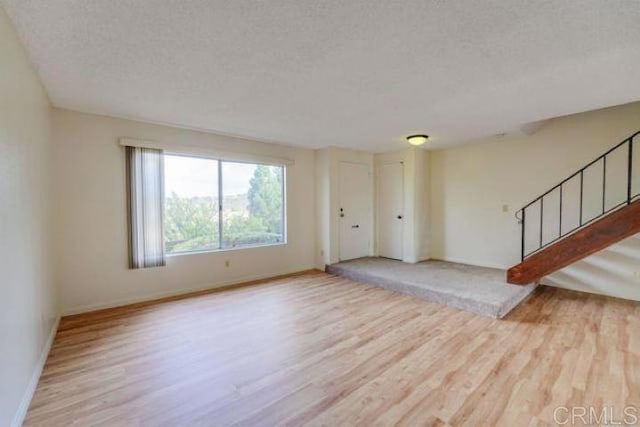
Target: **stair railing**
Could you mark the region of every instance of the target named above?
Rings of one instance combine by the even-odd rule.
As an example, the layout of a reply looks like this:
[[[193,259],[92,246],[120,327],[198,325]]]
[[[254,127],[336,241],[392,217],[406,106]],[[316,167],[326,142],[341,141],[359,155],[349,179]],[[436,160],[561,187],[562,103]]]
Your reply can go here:
[[[640,178],[634,174],[634,161],[640,164],[640,147],[633,147],[639,139],[640,130],[621,142],[527,204],[515,214],[521,226],[521,261],[546,247],[586,226],[598,219],[630,203],[640,196],[640,180],[634,183],[634,178]],[[574,196],[579,200],[576,207],[577,221],[567,228],[568,204],[563,204],[574,181],[573,186],[578,187],[579,195]],[[555,197],[558,209],[551,212],[552,218],[557,224],[550,224],[558,229],[552,233],[550,238],[545,239],[545,220],[549,223],[549,211],[545,217],[545,200],[551,206]],[[599,210],[593,215],[585,217],[585,198],[593,193],[594,188],[602,193],[601,200],[589,197],[592,205],[594,200],[599,204]],[[607,176],[613,172],[614,184],[618,184],[613,199],[607,199]],[[532,245],[526,243],[532,232],[527,233],[527,220],[535,222],[538,235],[534,235],[535,240]],[[592,177],[592,171],[596,171],[596,176],[600,176],[600,183]],[[589,176],[589,183],[585,183],[585,176]],[[597,174],[597,168],[601,168],[602,172]],[[626,188],[618,188],[623,184]],[[533,249],[527,247],[533,245]],[[624,179],[620,180],[621,174]]]

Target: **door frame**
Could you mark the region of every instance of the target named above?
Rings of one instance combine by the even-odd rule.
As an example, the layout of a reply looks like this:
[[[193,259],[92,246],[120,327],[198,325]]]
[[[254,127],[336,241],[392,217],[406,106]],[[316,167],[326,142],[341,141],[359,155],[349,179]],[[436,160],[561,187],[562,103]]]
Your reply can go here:
[[[376,212],[375,221],[375,250],[376,256],[382,257],[379,250],[380,246],[380,207],[381,199],[379,191],[381,187],[380,184],[380,174],[383,166],[395,164],[400,164],[402,168],[402,181],[401,185],[402,197],[402,215],[403,219],[402,223],[401,242],[401,256],[397,259],[404,262],[405,252],[405,239],[406,213],[406,204],[405,183],[406,179],[405,172],[405,162],[402,160],[397,160],[393,161],[388,161],[378,164],[376,168],[376,173],[375,194],[376,198],[375,205]],[[396,258],[388,258],[392,260]]]
[[[335,209],[337,220],[337,248],[338,262],[342,262],[341,227],[341,222],[342,220],[340,216],[341,200],[341,187],[342,179],[341,164],[343,163],[359,165],[367,168],[367,180],[368,187],[367,195],[368,221],[369,223],[367,232],[368,236],[367,253],[366,257],[374,255],[374,246],[373,244],[375,236],[374,196],[375,192],[374,183],[372,177],[372,169],[373,165],[364,162],[341,160],[339,160],[337,166],[337,205]]]

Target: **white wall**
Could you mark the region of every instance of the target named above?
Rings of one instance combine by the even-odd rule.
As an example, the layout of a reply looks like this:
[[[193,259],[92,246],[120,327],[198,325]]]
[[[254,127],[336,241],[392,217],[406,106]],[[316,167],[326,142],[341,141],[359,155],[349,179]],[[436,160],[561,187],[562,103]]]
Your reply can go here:
[[[316,209],[314,151],[262,143],[150,124],[54,109],[53,118],[55,203],[54,228],[56,245],[55,260],[57,266],[56,281],[60,286],[63,313],[70,313],[211,287],[314,268]],[[251,153],[293,159],[295,164],[287,168],[287,195],[288,241],[286,245],[168,257],[167,267],[132,270],[127,269],[127,242],[124,149],[117,144],[121,136],[167,143],[178,143],[193,146],[202,146],[227,151]],[[225,260],[230,260],[230,267],[225,267]]]
[[[640,102],[551,120],[537,133],[531,136],[508,136],[501,138],[489,138],[472,144],[445,150],[436,150],[431,153],[431,226],[433,238],[432,253],[433,258],[479,265],[506,268],[517,263],[520,255],[520,228],[514,217],[515,211],[640,128]],[[640,299],[640,279],[636,276],[613,279],[602,275],[601,293],[629,297],[628,287],[634,287],[636,299]],[[580,289],[593,292],[593,287],[584,285]],[[508,205],[508,212],[502,212],[503,205]]]
[[[325,266],[331,263],[331,257],[332,249],[337,251],[337,248],[332,248],[331,233],[331,219],[332,215],[331,206],[331,193],[332,179],[330,171],[330,156],[329,149],[316,150],[315,156],[316,202],[316,268],[324,270]]]
[[[414,252],[415,256],[411,261],[416,262],[429,259],[431,258],[431,189],[430,182],[431,178],[430,173],[431,157],[430,152],[420,149],[414,147],[414,158],[413,191],[415,195],[414,204],[415,229],[414,230]]]
[[[49,140],[50,120],[50,108],[48,99],[4,11],[0,8],[0,177],[0,270],[2,277],[0,284],[0,426],[7,426],[20,421],[38,377],[40,359],[57,317],[56,291],[51,278],[49,221],[50,205],[48,196],[50,144]]]
[[[542,283],[553,286],[634,300],[640,300],[640,234],[637,234],[573,264],[543,279]]]
[[[316,264],[318,268],[323,268],[327,264],[338,263],[340,258],[339,251],[339,166],[340,162],[348,162],[364,164],[369,168],[370,175],[369,204],[368,208],[371,216],[368,233],[370,237],[370,255],[374,254],[374,211],[373,206],[374,196],[373,173],[373,153],[343,149],[335,147],[330,147],[316,151],[316,189],[318,193],[317,217],[320,219],[316,225],[317,244],[316,253]]]

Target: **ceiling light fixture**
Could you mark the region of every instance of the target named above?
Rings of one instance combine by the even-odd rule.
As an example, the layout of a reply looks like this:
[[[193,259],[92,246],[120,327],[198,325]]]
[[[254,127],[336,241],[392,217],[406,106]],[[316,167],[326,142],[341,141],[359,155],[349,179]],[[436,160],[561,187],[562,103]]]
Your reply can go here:
[[[411,135],[406,137],[407,142],[412,145],[417,146],[421,145],[425,143],[429,137],[428,135]]]

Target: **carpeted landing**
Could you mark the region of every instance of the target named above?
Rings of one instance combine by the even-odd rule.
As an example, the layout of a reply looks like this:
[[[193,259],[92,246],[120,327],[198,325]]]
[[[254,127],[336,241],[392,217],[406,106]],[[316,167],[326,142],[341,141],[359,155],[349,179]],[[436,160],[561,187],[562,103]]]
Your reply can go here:
[[[426,261],[414,264],[383,258],[367,257],[333,264],[326,267],[326,272],[402,293],[426,299],[434,302],[489,317],[502,318],[530,294],[536,286],[535,284],[524,286],[507,284],[505,280],[506,274],[504,270],[439,261]]]

